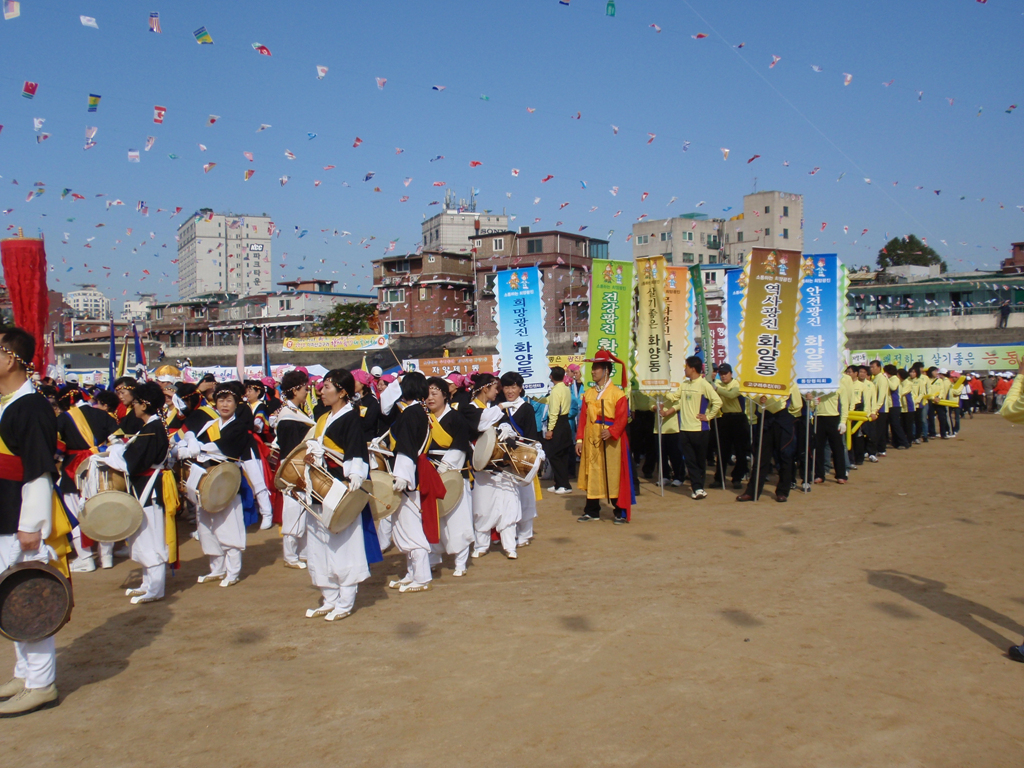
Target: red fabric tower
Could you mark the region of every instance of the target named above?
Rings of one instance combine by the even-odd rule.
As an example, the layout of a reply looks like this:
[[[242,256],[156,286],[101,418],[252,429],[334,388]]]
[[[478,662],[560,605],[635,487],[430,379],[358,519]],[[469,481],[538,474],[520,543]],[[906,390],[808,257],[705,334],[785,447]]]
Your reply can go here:
[[[47,266],[43,239],[19,238],[0,240],[0,257],[7,286],[12,304],[15,324],[30,333],[36,340],[35,355],[32,363],[35,369],[45,375],[45,347],[44,338],[49,312],[47,285]]]

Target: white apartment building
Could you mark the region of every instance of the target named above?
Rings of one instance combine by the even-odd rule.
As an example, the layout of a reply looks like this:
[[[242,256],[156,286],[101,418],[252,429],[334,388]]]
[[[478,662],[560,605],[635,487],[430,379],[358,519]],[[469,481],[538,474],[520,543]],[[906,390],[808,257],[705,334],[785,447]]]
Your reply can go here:
[[[156,294],[139,294],[139,300],[126,300],[123,305],[121,319],[127,321],[148,320],[150,306],[155,302]]]
[[[179,298],[186,299],[213,293],[235,294],[243,297],[272,290],[272,266],[271,237],[274,231],[274,224],[266,214],[255,216],[226,213],[218,214],[209,209],[201,209],[178,228],[178,282]]]
[[[78,318],[86,319],[105,320],[110,318],[110,300],[92,284],[80,285],[80,290],[72,291],[66,294],[65,301],[74,311]]]
[[[473,246],[471,239],[484,235],[508,231],[508,215],[483,212],[476,212],[476,202],[472,194],[469,200],[459,200],[457,204],[452,193],[449,189],[445,195],[444,208],[441,212],[422,222],[421,229],[423,250],[436,252],[469,253]]]
[[[803,195],[774,191],[766,191],[744,196],[744,211],[731,219],[715,219],[693,213],[669,219],[647,220],[633,224],[633,257],[664,255],[668,263],[676,265],[703,264],[739,264],[753,246],[803,251]]]

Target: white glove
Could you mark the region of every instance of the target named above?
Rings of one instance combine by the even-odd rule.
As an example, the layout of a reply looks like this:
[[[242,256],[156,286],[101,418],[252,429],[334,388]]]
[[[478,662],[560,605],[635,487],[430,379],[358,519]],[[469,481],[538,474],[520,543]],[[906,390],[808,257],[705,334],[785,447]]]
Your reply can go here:
[[[107,466],[119,471],[126,472],[127,468],[124,458],[124,454],[126,447],[125,443],[111,445],[106,452],[100,456],[100,460],[107,464]]]
[[[497,435],[498,439],[504,441],[515,437],[516,433],[512,426],[506,423],[502,423],[497,426]]]
[[[393,487],[397,493],[401,493],[409,489],[409,483],[404,477],[394,476]]]
[[[211,441],[211,442],[202,443],[200,446],[200,451],[203,453],[219,453],[220,451],[219,447],[215,442]]]
[[[354,492],[361,489],[364,479],[359,477],[353,477],[350,481],[348,486],[349,492]]]
[[[846,431],[847,431],[847,427],[846,423],[841,423],[838,427],[838,433],[841,435],[845,435]]]
[[[307,454],[313,456],[318,462],[322,461],[325,454],[325,450],[323,444],[316,440],[310,440],[306,442]]]
[[[443,472],[452,471],[453,468],[447,464],[443,462],[438,464],[436,469],[439,475],[445,473]]]

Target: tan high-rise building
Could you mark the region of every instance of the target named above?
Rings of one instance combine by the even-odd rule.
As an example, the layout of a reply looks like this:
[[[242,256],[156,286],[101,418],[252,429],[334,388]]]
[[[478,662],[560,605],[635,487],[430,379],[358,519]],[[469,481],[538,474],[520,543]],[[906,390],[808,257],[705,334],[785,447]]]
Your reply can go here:
[[[201,209],[178,228],[178,289],[181,300],[216,293],[234,294],[242,297],[273,290],[271,242],[273,223],[265,213],[257,216],[213,213],[211,209]]]

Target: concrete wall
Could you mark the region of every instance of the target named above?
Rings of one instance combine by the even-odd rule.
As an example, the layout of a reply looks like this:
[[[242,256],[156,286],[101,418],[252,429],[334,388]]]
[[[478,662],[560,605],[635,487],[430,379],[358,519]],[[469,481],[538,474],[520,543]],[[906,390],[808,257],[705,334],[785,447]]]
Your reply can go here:
[[[1008,329],[997,329],[998,313],[961,316],[893,317],[864,319],[852,317],[847,321],[848,348],[853,349],[870,349],[890,345],[902,347],[945,347],[960,343],[983,344],[1003,344],[1021,341],[1024,337],[1024,313],[1012,313],[1008,319]]]

